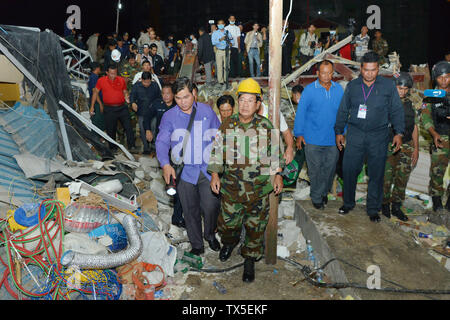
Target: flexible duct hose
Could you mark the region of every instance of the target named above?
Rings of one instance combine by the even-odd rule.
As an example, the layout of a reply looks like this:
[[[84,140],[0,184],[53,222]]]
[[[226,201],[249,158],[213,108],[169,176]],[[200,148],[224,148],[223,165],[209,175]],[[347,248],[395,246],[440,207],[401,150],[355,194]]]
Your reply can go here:
[[[93,269],[97,270],[102,269],[110,269],[124,265],[136,259],[141,255],[143,248],[143,244],[139,232],[136,220],[130,216],[126,216],[123,220],[123,226],[126,232],[129,243],[129,245],[127,249],[117,253],[105,255],[96,255],[76,253],[76,252],[69,250],[61,257],[61,264],[66,267],[69,266],[77,266],[81,269]]]

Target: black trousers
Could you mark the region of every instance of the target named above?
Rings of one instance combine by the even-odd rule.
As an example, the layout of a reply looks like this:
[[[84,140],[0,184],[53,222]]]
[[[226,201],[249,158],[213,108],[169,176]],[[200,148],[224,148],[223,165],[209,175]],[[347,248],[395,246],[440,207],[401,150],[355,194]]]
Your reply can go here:
[[[286,46],[282,48],[282,76],[290,74],[292,71],[292,47]]]
[[[202,234],[205,240],[210,241],[215,238],[215,231],[217,228],[217,223],[220,207],[220,198],[211,191],[210,182],[201,172],[198,181],[195,185],[189,183],[182,180],[178,181],[177,189],[182,207],[184,217],[186,225],[187,234],[192,247],[196,249],[200,249],[204,248]],[[202,214],[204,217],[204,232],[202,232]]]
[[[367,200],[367,215],[372,216],[378,214],[381,209],[383,198],[384,175],[388,148],[388,130],[378,131],[375,133],[364,133],[360,131],[356,131],[349,128],[343,162],[343,178],[344,182],[343,193],[345,206],[351,208],[355,207],[355,196],[358,176],[361,172],[365,161],[367,161],[368,174],[369,178]]]
[[[235,78],[240,76],[239,73],[240,69],[239,62],[240,62],[239,57],[239,51],[238,49],[233,47],[230,52],[230,73],[229,77],[231,78]]]
[[[124,106],[116,107],[104,106],[104,116],[105,122],[106,132],[112,139],[116,140],[117,128],[117,124],[119,120],[126,134],[127,140],[127,145],[128,149],[135,148],[135,139],[134,132],[131,125],[131,119],[127,104],[123,105]],[[110,143],[110,148],[114,149],[118,148],[115,145]]]
[[[178,193],[174,195],[174,209],[172,217],[172,223],[179,223],[183,221],[184,220],[183,216],[183,212],[181,202]]]

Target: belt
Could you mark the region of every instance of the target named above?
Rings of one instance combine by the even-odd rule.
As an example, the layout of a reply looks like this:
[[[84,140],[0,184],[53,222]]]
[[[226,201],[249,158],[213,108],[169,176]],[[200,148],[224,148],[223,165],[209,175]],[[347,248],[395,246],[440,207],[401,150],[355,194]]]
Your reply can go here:
[[[120,107],[124,106],[125,103],[121,104],[115,105],[110,105],[104,104],[104,106],[109,107]]]

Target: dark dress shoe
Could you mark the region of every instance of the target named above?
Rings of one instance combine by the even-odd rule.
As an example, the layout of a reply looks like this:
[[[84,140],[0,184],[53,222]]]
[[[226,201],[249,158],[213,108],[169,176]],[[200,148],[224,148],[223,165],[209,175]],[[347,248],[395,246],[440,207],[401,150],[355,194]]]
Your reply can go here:
[[[250,258],[246,258],[244,263],[243,282],[250,283],[254,281],[255,279],[255,269],[254,265],[255,263],[254,259]]]
[[[379,215],[377,214],[375,215],[373,215],[369,216],[371,222],[378,223],[382,220],[381,219]]]
[[[324,205],[323,203],[317,204],[318,203],[313,203],[314,208],[318,210],[320,210],[324,209]]]
[[[204,248],[200,249],[192,248],[190,252],[190,253],[194,255],[199,256],[204,253]]]
[[[180,228],[186,229],[186,225],[184,220],[182,221],[176,222],[172,222],[172,224]]]
[[[344,206],[342,206],[339,210],[339,214],[344,215],[348,214],[348,213],[354,209],[355,208],[351,208]]]
[[[220,261],[224,262],[228,260],[231,255],[233,250],[235,246],[225,245],[224,245],[220,251],[219,257]]]
[[[214,240],[208,241],[208,242],[210,249],[216,252],[220,251],[221,247],[220,244],[217,239],[212,239]]]

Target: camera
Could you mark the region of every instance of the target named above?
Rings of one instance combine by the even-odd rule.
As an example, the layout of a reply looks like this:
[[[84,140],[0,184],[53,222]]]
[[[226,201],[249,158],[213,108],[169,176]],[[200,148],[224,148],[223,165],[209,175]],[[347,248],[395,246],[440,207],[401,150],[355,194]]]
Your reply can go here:
[[[316,43],[317,42],[313,41],[312,40],[310,48],[313,49],[316,47]]]

